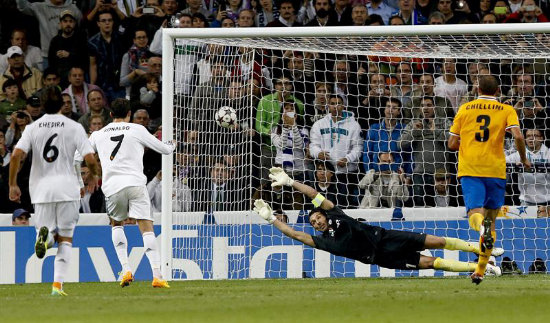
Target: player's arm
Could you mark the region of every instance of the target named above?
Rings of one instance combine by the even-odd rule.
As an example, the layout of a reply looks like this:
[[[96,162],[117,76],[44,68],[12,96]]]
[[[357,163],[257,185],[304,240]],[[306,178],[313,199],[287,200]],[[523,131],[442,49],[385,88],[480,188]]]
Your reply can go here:
[[[93,153],[89,153],[84,156],[84,159],[88,168],[89,168],[90,174],[90,179],[89,177],[87,188],[88,192],[92,193],[99,188],[98,182],[99,178],[99,166],[95,157]]]
[[[509,128],[510,132],[511,132],[513,137],[514,137],[515,144],[520,157],[521,162],[524,166],[525,168],[529,169],[531,168],[531,164],[527,157],[526,152],[526,147],[525,140],[521,131],[519,127],[515,126],[517,127],[513,127]]]
[[[299,191],[311,199],[315,207],[320,207],[325,210],[329,210],[334,208],[334,204],[329,200],[319,193],[312,187],[294,180],[287,175],[282,168],[276,167],[270,168],[270,173],[269,178],[273,181],[272,186],[288,186],[293,188]]]
[[[25,156],[25,152],[19,148],[15,148],[12,154],[10,159],[9,174],[9,200],[16,202],[20,202],[21,192],[18,186],[17,181],[18,173],[20,169],[20,165]]]
[[[451,133],[449,138],[448,141],[448,146],[450,150],[454,151],[458,151],[460,146],[460,138],[458,135],[454,134]]]
[[[303,232],[297,231],[292,228],[286,224],[280,221],[274,216],[271,208],[268,203],[261,199],[255,201],[254,206],[254,211],[258,213],[260,216],[278,229],[287,236],[293,239],[301,242],[311,247],[315,247],[315,244],[311,235]]]
[[[463,115],[463,110],[461,106],[458,111],[449,130],[449,134],[450,136],[448,140],[448,146],[450,150],[454,151],[458,151],[460,146],[460,138]]]
[[[152,149],[159,153],[165,154],[165,155],[169,154],[173,152],[175,148],[172,143],[164,143],[156,138],[156,137],[148,132],[144,127],[140,127],[139,134],[140,132],[140,139],[143,144],[147,147]]]

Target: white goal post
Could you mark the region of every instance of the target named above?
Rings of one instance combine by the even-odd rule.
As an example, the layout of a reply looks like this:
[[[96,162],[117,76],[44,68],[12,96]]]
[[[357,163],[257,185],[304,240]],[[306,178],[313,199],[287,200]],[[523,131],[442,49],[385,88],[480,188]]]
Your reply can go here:
[[[446,25],[340,27],[244,28],[208,28],[204,29],[164,28],[162,42],[162,137],[163,141],[176,141],[179,145],[183,139],[178,121],[188,122],[183,115],[188,103],[181,103],[177,97],[175,75],[185,60],[176,68],[176,40],[187,40],[197,44],[213,44],[237,48],[257,48],[283,52],[292,51],[375,57],[394,56],[404,58],[433,59],[486,59],[511,60],[516,59],[547,60],[550,56],[550,23],[527,23],[519,24]],[[163,155],[162,160],[162,195],[161,258],[164,277],[168,279],[197,278],[253,278],[259,269],[244,268],[254,262],[250,259],[236,260],[240,272],[236,274],[219,274],[229,266],[209,261],[207,266],[212,273],[206,274],[199,260],[189,268],[201,268],[203,276],[188,274],[175,277],[173,265],[174,245],[174,225],[200,226],[204,222],[202,212],[178,212],[173,209],[174,200],[174,155]],[[221,216],[216,224],[211,223],[206,226],[221,226],[239,223],[245,225],[259,222],[250,211],[243,210],[220,212]],[[218,243],[224,246],[226,254],[224,260],[233,259],[233,254],[249,255],[253,233],[244,232],[242,228],[236,234],[244,236],[239,241],[244,245],[241,249],[231,246],[230,240]],[[429,218],[422,210],[410,210],[407,214],[415,214],[414,221],[422,221]],[[269,91],[275,89],[273,83],[276,78],[271,75],[262,86],[269,87]],[[463,218],[455,216],[455,209],[449,215],[450,227]],[[222,60],[229,70],[234,61],[233,53]],[[291,250],[282,262],[286,262],[286,269],[290,272]],[[216,241],[206,246],[201,243],[196,248],[214,248]],[[354,217],[365,218],[359,210],[353,210]],[[394,42],[390,46],[375,46],[384,41]],[[324,255],[315,254],[319,257],[313,260],[318,266]],[[254,106],[246,118],[252,120],[257,116],[252,114]],[[548,235],[548,226],[546,221],[541,230]],[[529,210],[529,218],[534,218],[537,210]],[[357,263],[355,275],[359,276],[359,269],[366,270]],[[245,162],[247,167],[253,167],[251,158]],[[192,100],[194,93],[187,93],[188,100]],[[291,218],[301,217],[296,210]],[[251,98],[243,98],[247,102],[256,102]],[[367,214],[374,214],[377,210],[368,210]],[[233,228],[222,228],[230,233]],[[232,217],[240,217],[238,221],[231,220]],[[195,46],[184,50],[196,50]],[[472,233],[470,239],[477,240]],[[253,89],[249,88],[249,93],[254,93]],[[418,152],[413,149],[410,154]],[[416,226],[412,229],[423,229]]]

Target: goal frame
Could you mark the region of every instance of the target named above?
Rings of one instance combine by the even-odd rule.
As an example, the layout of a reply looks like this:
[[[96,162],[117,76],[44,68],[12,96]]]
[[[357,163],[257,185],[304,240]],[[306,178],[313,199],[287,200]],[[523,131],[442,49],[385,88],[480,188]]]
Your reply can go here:
[[[162,124],[163,128],[162,137],[164,141],[174,141],[173,126],[174,104],[174,73],[173,64],[167,64],[174,61],[174,39],[179,38],[242,38],[303,37],[346,37],[377,36],[399,36],[476,35],[513,34],[550,33],[550,23],[515,23],[511,24],[475,24],[441,25],[397,26],[352,26],[330,27],[252,28],[163,28],[162,33],[162,81]],[[162,156],[162,205],[161,228],[161,264],[163,276],[168,280],[172,280],[172,218],[173,154]]]

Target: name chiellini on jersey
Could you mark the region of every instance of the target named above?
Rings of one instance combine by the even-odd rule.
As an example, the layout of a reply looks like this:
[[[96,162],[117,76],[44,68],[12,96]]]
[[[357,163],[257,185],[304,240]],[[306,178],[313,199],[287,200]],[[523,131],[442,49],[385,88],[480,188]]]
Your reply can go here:
[[[83,156],[94,153],[83,127],[78,123],[60,114],[46,114],[35,122],[27,125],[15,148],[20,149],[26,153],[32,152],[32,164],[29,182],[29,189],[32,203],[48,203],[80,200],[80,187],[77,174],[73,164],[76,150]]]
[[[146,128],[141,125],[137,124],[122,122],[115,122],[110,124],[98,131],[93,132],[89,139],[93,149],[97,151],[100,159],[102,170],[102,190],[106,197],[113,195],[126,187],[146,185],[146,177],[143,172],[143,156],[145,147],[152,149],[163,154],[170,154],[174,149],[173,144],[165,144],[148,132]]]

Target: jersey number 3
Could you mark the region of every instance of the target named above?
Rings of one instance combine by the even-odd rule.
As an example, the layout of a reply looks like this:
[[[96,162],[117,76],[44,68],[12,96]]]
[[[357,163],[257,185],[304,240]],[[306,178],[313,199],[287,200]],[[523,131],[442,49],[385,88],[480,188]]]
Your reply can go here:
[[[476,132],[475,135],[475,140],[479,142],[485,142],[489,140],[490,133],[489,130],[490,120],[491,122],[490,116],[486,115],[479,115],[476,120],[477,123],[482,123],[480,126],[480,132]]]
[[[49,163],[53,162],[58,158],[59,154],[59,150],[56,146],[52,145],[53,140],[59,135],[57,134],[53,134],[46,142],[42,155],[45,161]]]
[[[113,150],[110,156],[110,160],[112,161],[115,157],[119,150],[121,145],[124,138],[124,134],[121,135],[115,136],[114,136],[110,138],[111,141],[118,142],[114,149]]]

